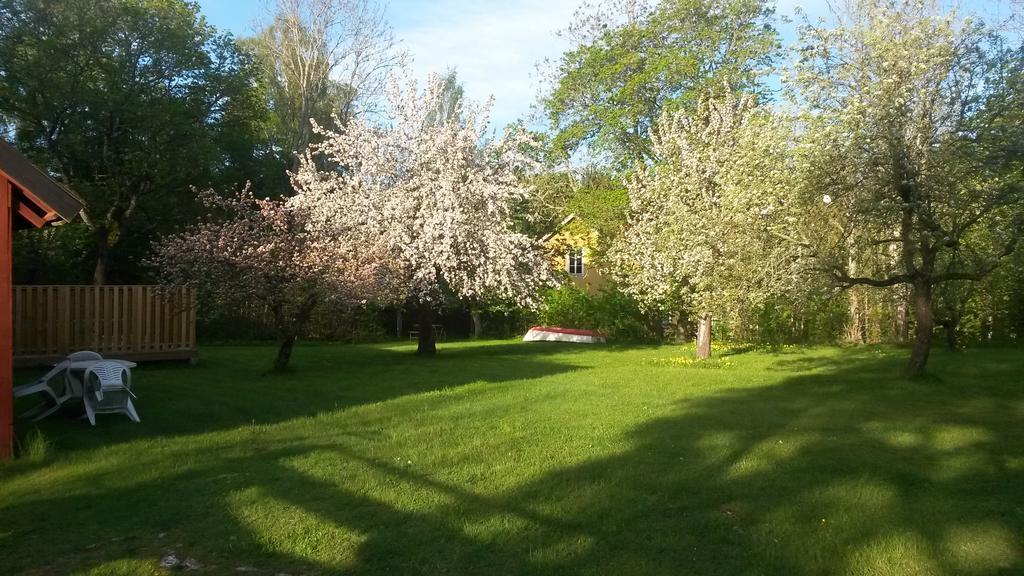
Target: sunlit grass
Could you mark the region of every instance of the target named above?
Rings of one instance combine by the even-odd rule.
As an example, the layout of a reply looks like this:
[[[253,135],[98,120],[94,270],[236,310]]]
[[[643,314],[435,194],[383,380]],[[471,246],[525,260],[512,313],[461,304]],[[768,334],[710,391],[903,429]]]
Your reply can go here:
[[[415,358],[409,345],[355,346],[309,345],[298,348],[291,374],[263,375],[272,350],[266,347],[207,348],[200,366],[146,365],[135,372],[142,425],[114,416],[103,417],[94,429],[70,417],[21,428],[32,456],[0,467],[0,573],[160,574],[159,560],[170,552],[199,561],[205,574],[301,574],[1004,574],[1024,572],[1024,359],[1018,350],[983,350],[954,355],[937,352],[930,381],[906,381],[898,375],[906,352],[892,348],[735,350],[714,370],[691,369],[679,347],[604,347],[495,342],[446,345],[437,359]]]

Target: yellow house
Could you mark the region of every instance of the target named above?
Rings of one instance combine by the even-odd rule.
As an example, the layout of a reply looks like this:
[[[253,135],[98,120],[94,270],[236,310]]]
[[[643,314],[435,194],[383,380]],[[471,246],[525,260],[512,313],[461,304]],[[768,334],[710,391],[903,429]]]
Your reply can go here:
[[[554,231],[541,239],[547,249],[553,266],[567,275],[575,286],[590,294],[596,294],[607,281],[594,263],[593,256],[598,245],[599,234],[577,218],[575,214],[570,214]]]

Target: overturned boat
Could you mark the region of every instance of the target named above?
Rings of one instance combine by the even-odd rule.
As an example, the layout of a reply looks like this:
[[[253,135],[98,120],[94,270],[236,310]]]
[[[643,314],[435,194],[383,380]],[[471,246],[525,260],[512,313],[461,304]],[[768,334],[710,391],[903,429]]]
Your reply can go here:
[[[523,339],[525,341],[552,341],[582,343],[594,344],[597,343],[605,343],[607,338],[597,331],[557,327],[535,326],[528,330]]]

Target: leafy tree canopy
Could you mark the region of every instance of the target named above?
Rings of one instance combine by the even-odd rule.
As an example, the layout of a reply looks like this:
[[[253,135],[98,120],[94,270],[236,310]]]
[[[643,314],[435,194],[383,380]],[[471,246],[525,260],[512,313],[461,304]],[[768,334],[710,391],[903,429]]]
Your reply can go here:
[[[88,204],[82,221],[94,234],[95,282],[106,282],[110,251],[118,249],[126,228],[134,224],[155,232],[180,220],[193,195],[190,188],[254,173],[261,160],[254,140],[263,128],[266,110],[257,97],[250,59],[238,50],[230,35],[219,33],[198,14],[198,5],[180,0],[0,0],[0,112],[16,145],[85,198]]]
[[[549,71],[551,90],[541,102],[555,133],[553,145],[566,158],[587,145],[595,153],[607,155],[615,167],[629,169],[654,158],[650,130],[662,113],[693,105],[701,91],[721,85],[721,78],[729,78],[731,89],[760,92],[759,74],[770,63],[779,46],[776,32],[771,24],[772,10],[764,0],[665,0],[653,6],[634,0],[619,0],[582,8],[566,33],[577,45],[562,55]]]

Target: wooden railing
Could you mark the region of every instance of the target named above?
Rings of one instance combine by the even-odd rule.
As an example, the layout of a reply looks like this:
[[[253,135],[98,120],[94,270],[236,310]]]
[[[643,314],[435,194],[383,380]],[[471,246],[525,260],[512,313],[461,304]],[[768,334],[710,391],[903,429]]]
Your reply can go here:
[[[169,288],[157,286],[99,286],[50,285],[46,286],[14,286],[13,291],[14,357],[16,366],[50,362],[77,350],[93,350],[107,356],[125,359],[196,359],[196,336],[195,297],[193,291],[186,287]]]

